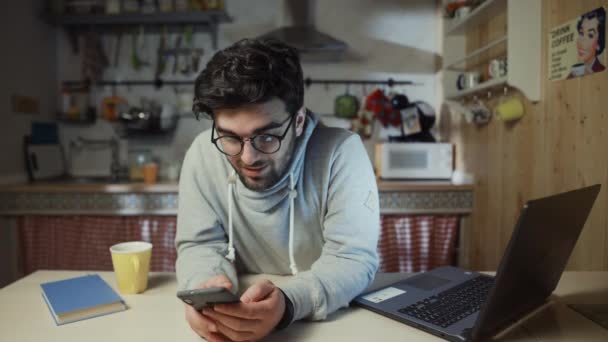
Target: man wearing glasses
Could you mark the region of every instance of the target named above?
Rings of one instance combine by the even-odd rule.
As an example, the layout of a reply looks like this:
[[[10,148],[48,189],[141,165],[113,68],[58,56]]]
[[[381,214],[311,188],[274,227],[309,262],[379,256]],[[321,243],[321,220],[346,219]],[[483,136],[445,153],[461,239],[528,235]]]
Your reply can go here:
[[[240,303],[218,305],[200,312],[186,305],[186,319],[196,333],[210,341],[234,341],[257,340],[300,319],[320,320],[347,304],[370,284],[378,266],[377,245],[379,230],[378,196],[376,182],[369,159],[359,137],[349,131],[323,126],[315,115],[304,108],[302,71],[296,50],[278,41],[243,40],[215,54],[195,82],[194,113],[213,120],[212,129],[201,133],[192,144],[185,157],[180,180],[176,245],[178,253],[176,268],[180,289],[224,287],[237,292],[237,272],[294,275],[287,283],[279,288],[267,280],[259,282],[244,291]]]

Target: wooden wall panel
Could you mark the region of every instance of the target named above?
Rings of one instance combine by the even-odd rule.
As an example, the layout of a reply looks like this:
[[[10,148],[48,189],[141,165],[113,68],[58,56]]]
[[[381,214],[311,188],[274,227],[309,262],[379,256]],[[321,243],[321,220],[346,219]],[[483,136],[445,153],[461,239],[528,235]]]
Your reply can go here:
[[[524,100],[526,114],[519,122],[507,123],[494,119],[486,126],[476,127],[457,117],[452,118],[452,141],[457,145],[457,169],[463,169],[474,173],[476,178],[475,205],[468,242],[471,247],[468,258],[473,269],[481,270],[495,270],[511,235],[522,205],[526,200],[601,182],[603,188],[569,262],[568,269],[577,270],[608,270],[608,152],[608,72],[575,79],[554,82],[547,80],[547,36],[550,29],[602,5],[608,6],[608,0],[543,0],[542,31],[542,101],[532,104],[518,92],[514,94]],[[467,51],[471,51],[505,34],[505,16],[490,19],[476,30],[467,33]],[[492,107],[498,102],[496,92],[487,104]],[[484,58],[495,57],[496,51],[491,51]],[[472,69],[476,69],[474,65],[468,65]]]

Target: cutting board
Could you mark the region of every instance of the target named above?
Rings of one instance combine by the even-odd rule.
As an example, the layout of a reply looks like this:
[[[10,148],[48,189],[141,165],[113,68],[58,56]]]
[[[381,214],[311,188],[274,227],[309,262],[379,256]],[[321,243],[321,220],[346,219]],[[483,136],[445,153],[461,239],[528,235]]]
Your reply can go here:
[[[65,174],[65,167],[62,150],[59,144],[39,144],[35,145],[27,145],[25,148],[25,157],[29,175],[32,180],[42,180],[60,177]]]

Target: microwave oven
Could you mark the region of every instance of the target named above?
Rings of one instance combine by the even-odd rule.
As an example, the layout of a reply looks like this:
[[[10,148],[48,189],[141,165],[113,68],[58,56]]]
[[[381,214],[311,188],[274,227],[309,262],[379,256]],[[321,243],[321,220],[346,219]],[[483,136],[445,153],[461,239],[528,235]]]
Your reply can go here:
[[[381,143],[376,145],[375,162],[377,176],[383,179],[429,179],[446,180],[451,179],[454,165],[454,149],[453,144],[447,143]]]

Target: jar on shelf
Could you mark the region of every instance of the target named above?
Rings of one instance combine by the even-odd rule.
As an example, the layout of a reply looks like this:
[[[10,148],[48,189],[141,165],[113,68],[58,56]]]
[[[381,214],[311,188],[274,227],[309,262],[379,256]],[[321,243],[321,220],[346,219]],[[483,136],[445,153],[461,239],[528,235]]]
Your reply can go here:
[[[129,164],[129,179],[132,181],[144,181],[144,166],[149,163],[153,161],[151,153],[149,150],[141,149],[143,150],[130,150],[128,154]]]

